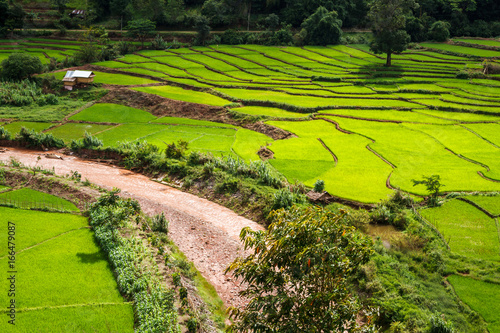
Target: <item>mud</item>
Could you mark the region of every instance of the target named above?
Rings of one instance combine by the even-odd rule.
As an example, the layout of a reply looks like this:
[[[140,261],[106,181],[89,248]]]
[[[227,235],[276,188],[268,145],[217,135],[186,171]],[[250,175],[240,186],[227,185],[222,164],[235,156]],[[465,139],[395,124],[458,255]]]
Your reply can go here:
[[[114,166],[103,165],[95,162],[82,160],[74,156],[64,156],[64,160],[44,158],[42,152],[9,148],[7,152],[0,154],[0,160],[7,163],[13,157],[27,166],[37,165],[46,169],[54,169],[56,174],[65,175],[75,170],[82,174],[82,180],[87,179],[93,183],[107,189],[118,188],[122,190],[121,195],[138,200],[146,214],[158,214],[163,212],[170,223],[170,237],[189,260],[193,262],[202,275],[213,285],[226,306],[244,307],[246,300],[237,294],[243,288],[241,284],[230,276],[224,274],[225,269],[236,257],[244,255],[243,246],[239,239],[239,234],[242,228],[247,226],[254,230],[264,230],[262,226],[238,215],[232,211],[220,205],[151,180],[145,176]]]

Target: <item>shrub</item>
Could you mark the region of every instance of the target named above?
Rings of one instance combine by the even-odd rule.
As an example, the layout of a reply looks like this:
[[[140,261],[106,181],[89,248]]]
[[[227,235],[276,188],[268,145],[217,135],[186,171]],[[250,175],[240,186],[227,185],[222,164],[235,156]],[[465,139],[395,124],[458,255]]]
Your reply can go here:
[[[11,139],[11,135],[7,130],[0,126],[0,140],[9,140]]]
[[[154,216],[151,220],[151,230],[154,231],[162,232],[166,234],[168,233],[169,221],[167,221],[163,212],[162,213]]]
[[[70,146],[72,150],[87,149],[94,149],[103,146],[103,142],[99,139],[93,136],[87,132],[85,132],[84,137],[82,140],[77,140],[79,141],[72,140],[71,144]]]
[[[171,144],[167,144],[167,147],[165,151],[165,154],[167,158],[172,158],[179,159],[183,157],[184,157],[185,152],[188,148],[188,142],[187,142],[183,140],[179,140],[176,145],[173,141]]]
[[[29,77],[33,74],[42,72],[43,66],[39,58],[25,53],[14,53],[9,55],[7,59],[3,60],[1,64],[2,69],[1,73],[3,78],[11,81],[15,81],[24,79]]]
[[[325,186],[325,182],[322,180],[319,179],[315,182],[314,187],[314,192],[321,193],[323,192]]]
[[[65,147],[64,141],[58,138],[55,138],[50,132],[49,134],[43,133],[37,133],[33,130],[28,129],[23,126],[20,131],[16,136],[16,140],[25,143],[28,147],[43,148],[61,148]]]
[[[196,318],[192,317],[187,321],[187,324],[188,332],[193,333],[197,331],[198,326],[198,322]]]
[[[151,43],[151,48],[157,50],[164,50],[167,48],[167,44],[162,37],[158,34],[156,36]]]
[[[450,36],[450,34],[449,29],[451,25],[448,22],[444,21],[435,21],[431,26],[429,32],[429,38],[432,40],[440,42],[444,42],[448,40]]]

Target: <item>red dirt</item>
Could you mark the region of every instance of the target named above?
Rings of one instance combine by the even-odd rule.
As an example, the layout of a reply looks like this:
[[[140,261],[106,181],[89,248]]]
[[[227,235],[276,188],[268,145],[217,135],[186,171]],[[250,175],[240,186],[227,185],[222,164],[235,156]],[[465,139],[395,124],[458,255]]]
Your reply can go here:
[[[0,154],[0,161],[8,163],[12,157],[18,160],[27,166],[34,166],[39,155],[42,159],[36,164],[46,169],[55,169],[56,174],[65,175],[76,170],[82,174],[82,180],[87,179],[93,183],[107,189],[115,187],[122,189],[121,195],[138,200],[146,214],[158,214],[162,211],[170,222],[170,237],[189,260],[193,262],[202,275],[213,285],[226,306],[235,306],[241,308],[246,304],[246,300],[237,294],[242,288],[241,284],[233,278],[224,274],[224,270],[236,257],[244,255],[243,246],[239,239],[239,234],[242,228],[248,226],[254,230],[264,230],[262,226],[238,215],[232,211],[215,203],[161,184],[151,180],[145,176],[113,166],[108,166],[83,160],[73,156],[65,156],[64,160],[48,159],[44,157],[42,152],[10,148],[6,152]]]

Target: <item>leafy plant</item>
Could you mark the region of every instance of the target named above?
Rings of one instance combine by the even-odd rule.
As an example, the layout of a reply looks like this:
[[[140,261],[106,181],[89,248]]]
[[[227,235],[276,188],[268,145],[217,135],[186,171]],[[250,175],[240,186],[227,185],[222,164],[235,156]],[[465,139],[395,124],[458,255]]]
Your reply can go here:
[[[314,187],[314,192],[321,193],[323,192],[325,186],[325,182],[322,180],[319,179],[315,182]]]
[[[433,203],[436,204],[437,200],[440,190],[441,187],[444,186],[441,182],[441,179],[439,175],[433,175],[428,177],[426,176],[422,176],[423,180],[418,180],[412,179],[413,183],[413,186],[421,185],[425,186],[428,192],[431,197]]]
[[[253,250],[252,254],[245,258],[237,258],[226,271],[252,285],[240,294],[250,299],[249,304],[243,309],[232,307],[228,310],[235,321],[228,332],[330,332],[343,331],[346,327],[357,328],[356,315],[360,308],[359,303],[348,288],[349,277],[357,270],[358,266],[368,261],[371,251],[371,240],[346,224],[344,217],[345,211],[335,214],[329,211],[313,208],[301,209],[296,206],[286,210],[282,209],[272,213],[273,222],[266,231],[254,231],[249,228],[244,228],[239,236],[247,250]]]
[[[183,157],[185,153],[188,148],[188,142],[187,142],[183,140],[179,140],[176,145],[173,141],[171,144],[167,144],[167,148],[165,150],[165,154],[167,158],[174,158],[179,159]]]

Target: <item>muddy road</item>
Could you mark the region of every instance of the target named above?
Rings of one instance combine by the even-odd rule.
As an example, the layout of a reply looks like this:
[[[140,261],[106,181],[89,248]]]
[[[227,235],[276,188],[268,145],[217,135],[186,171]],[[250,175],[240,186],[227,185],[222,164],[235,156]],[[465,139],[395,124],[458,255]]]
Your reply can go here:
[[[244,255],[242,243],[238,240],[241,228],[248,226],[254,230],[263,230],[262,226],[250,220],[240,216],[227,208],[212,202],[161,184],[151,180],[147,177],[118,167],[105,165],[80,159],[72,156],[63,156],[64,160],[45,158],[43,152],[9,148],[7,152],[0,154],[0,161],[9,162],[12,157],[28,166],[37,165],[46,169],[55,169],[56,174],[65,175],[73,171],[77,171],[82,174],[82,181],[86,178],[93,183],[107,189],[118,188],[122,190],[121,195],[138,200],[143,210],[148,214],[158,214],[162,212],[170,222],[169,235],[178,247],[214,287],[226,305],[241,307],[246,301],[237,295],[241,289],[241,285],[231,277],[224,275],[224,270],[236,257]],[[41,159],[37,162],[39,155]]]

